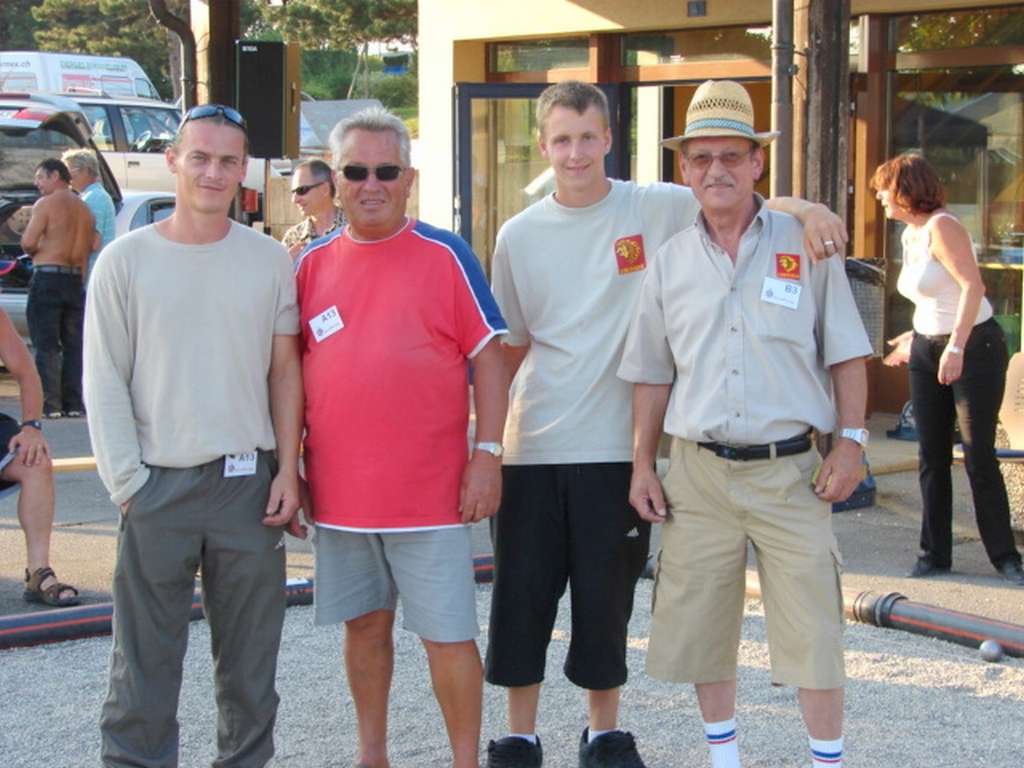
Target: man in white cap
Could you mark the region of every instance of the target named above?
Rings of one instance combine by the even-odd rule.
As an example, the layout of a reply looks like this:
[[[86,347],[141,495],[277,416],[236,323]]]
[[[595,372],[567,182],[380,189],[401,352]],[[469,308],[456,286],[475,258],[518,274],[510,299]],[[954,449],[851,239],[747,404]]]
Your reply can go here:
[[[714,768],[739,767],[735,714],[737,653],[743,612],[748,541],[754,546],[764,604],[773,684],[797,686],[814,766],[842,765],[843,655],[839,552],[831,529],[830,503],[847,499],[862,478],[866,392],[864,357],[872,352],[838,256],[816,264],[806,256],[800,224],[790,216],[769,210],[753,188],[764,167],[764,147],[778,134],[754,132],[750,96],[737,82],[709,81],[698,88],[688,110],[685,133],[664,143],[679,150],[680,169],[702,208],[695,224],[669,239],[654,258],[642,286],[618,376],[634,384],[635,447],[630,502],[645,521],[664,522],[646,671],[656,678],[695,684]],[[662,485],[653,467],[662,427],[673,438],[669,470]],[[834,433],[833,448],[821,463],[811,433]]]
[[[627,677],[626,646],[634,589],[649,554],[650,525],[628,503],[632,448],[631,386],[615,377],[632,310],[650,257],[664,241],[692,223],[698,207],[693,194],[683,186],[661,183],[643,185],[606,178],[604,160],[611,147],[608,104],[600,88],[570,80],[545,89],[537,103],[538,142],[555,175],[555,192],[506,222],[499,233],[493,263],[493,288],[510,333],[501,340],[509,367],[514,372],[504,450],[502,503],[495,525],[495,576],[486,664],[487,682],[507,688],[509,734],[488,744],[487,768],[538,768],[543,759],[536,721],[548,647],[559,602],[568,584],[572,594],[572,633],[564,669],[566,676],[587,693],[588,720],[579,742],[580,768],[643,768],[633,735],[618,728],[619,692]],[[811,247],[824,255],[835,242],[846,242],[842,222],[823,206],[793,199],[773,202],[801,215]]]

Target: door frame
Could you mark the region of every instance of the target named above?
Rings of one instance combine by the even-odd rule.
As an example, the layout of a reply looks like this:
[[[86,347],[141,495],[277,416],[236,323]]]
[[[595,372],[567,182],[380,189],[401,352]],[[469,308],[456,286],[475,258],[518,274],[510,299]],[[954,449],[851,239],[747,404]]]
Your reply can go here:
[[[472,156],[471,109],[473,99],[537,98],[551,83],[456,83],[453,88],[453,174],[452,229],[472,245]],[[629,121],[622,118],[624,84],[595,84],[608,97],[612,137],[612,149],[605,158],[605,173],[612,178],[628,178],[628,153],[623,152]]]

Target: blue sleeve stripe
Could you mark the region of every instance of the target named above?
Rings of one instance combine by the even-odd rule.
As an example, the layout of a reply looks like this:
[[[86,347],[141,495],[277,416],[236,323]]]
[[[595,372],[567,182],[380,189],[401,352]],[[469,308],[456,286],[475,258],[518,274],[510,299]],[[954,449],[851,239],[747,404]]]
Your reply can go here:
[[[430,226],[417,220],[412,233],[428,242],[433,243],[445,249],[452,255],[462,274],[484,322],[493,334],[507,332],[507,326],[487,283],[486,278],[478,260],[466,242],[456,235]]]
[[[294,273],[298,274],[301,266],[308,255],[333,241],[335,238],[340,237],[347,228],[347,225],[312,241],[306,246],[295,261],[294,268]]]

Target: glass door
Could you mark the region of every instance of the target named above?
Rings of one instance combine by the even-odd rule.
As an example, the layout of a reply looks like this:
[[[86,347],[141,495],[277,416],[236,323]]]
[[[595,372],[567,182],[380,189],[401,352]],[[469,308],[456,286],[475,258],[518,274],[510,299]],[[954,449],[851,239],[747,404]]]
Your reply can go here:
[[[489,276],[496,233],[504,222],[554,189],[553,174],[538,148],[535,114],[536,102],[547,83],[513,84],[465,84],[456,86],[454,131],[455,153],[455,190],[453,229],[470,243]],[[605,87],[611,109],[613,128],[613,148],[606,161],[606,173],[617,177],[619,137],[615,135],[618,111],[617,88]]]
[[[947,190],[947,207],[959,218],[971,235],[981,272],[997,320],[1003,328],[1012,354],[1020,349],[1024,236],[1024,67],[1018,65],[899,73],[894,76],[891,147],[894,154],[909,151],[921,152],[935,167]],[[891,284],[886,319],[890,336],[910,326],[911,305],[896,293]],[[890,221],[887,239],[890,281],[894,285],[901,259],[898,225]]]

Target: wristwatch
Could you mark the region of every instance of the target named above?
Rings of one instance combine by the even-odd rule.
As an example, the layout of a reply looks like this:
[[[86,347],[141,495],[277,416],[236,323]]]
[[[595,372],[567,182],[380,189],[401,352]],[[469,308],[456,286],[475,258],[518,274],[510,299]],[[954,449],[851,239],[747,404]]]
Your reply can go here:
[[[503,454],[504,451],[501,443],[493,442],[478,442],[474,444],[474,450],[480,450],[489,453],[495,457],[500,458]]]
[[[869,439],[869,430],[862,428],[842,428],[840,432],[840,437],[849,439],[857,443],[863,448],[867,447]]]
[[[950,343],[948,343],[945,348],[950,354],[955,355],[962,355],[964,350],[960,347]]]
[[[37,419],[33,419],[31,420],[26,420],[21,422],[19,426],[21,428],[27,427],[31,427],[42,432],[43,426],[41,421]]]

